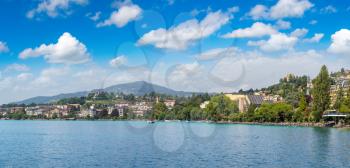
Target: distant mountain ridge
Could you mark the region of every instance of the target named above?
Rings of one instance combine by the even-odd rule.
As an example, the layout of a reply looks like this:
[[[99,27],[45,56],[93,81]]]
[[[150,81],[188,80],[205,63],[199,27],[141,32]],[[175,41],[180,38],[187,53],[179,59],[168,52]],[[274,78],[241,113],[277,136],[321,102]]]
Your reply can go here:
[[[114,85],[103,89],[95,89],[91,91],[84,91],[72,93],[60,94],[53,96],[39,96],[27,99],[20,101],[14,103],[19,104],[32,104],[30,103],[42,104],[51,103],[59,100],[64,98],[79,97],[86,96],[91,92],[98,90],[102,90],[102,91],[118,93],[122,92],[125,94],[133,94],[139,96],[153,92],[170,95],[177,96],[190,96],[194,92],[190,92],[178,91],[167,88],[166,87],[154,84],[143,81],[137,81],[135,82],[127,83]]]

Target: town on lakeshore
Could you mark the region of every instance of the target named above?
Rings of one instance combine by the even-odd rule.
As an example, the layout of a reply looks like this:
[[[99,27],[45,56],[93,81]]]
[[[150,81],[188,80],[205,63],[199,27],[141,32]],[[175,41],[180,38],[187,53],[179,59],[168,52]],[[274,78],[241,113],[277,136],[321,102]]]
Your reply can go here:
[[[141,96],[119,92],[108,92],[101,90],[96,90],[91,92],[86,96],[65,98],[52,102],[44,104],[37,104],[33,103],[23,104],[3,104],[0,109],[0,118],[4,120],[9,119],[53,119],[74,120],[78,119],[95,120],[107,119],[120,120],[140,119],[155,120],[202,120],[215,122],[260,123],[313,126],[338,126],[340,127],[349,126],[350,122],[350,70],[342,69],[338,72],[329,73],[327,67],[323,65],[317,77],[313,79],[307,76],[297,76],[289,74],[282,78],[277,84],[261,89],[240,90],[234,93],[194,93],[190,96],[182,96],[161,94],[154,92],[147,93]]]

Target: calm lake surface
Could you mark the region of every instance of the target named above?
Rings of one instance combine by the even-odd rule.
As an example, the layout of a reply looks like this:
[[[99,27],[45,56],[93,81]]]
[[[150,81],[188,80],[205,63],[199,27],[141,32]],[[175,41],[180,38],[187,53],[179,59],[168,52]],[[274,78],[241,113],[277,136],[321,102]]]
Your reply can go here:
[[[177,122],[159,122],[154,124],[138,121],[0,121],[0,167],[350,167],[350,130],[325,128],[265,126],[195,123]]]

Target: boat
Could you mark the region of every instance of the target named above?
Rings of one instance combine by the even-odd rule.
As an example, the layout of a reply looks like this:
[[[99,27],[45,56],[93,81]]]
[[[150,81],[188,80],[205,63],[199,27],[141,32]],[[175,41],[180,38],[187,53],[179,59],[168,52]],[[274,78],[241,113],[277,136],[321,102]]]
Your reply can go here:
[[[147,123],[152,124],[156,122],[153,120],[148,120]]]

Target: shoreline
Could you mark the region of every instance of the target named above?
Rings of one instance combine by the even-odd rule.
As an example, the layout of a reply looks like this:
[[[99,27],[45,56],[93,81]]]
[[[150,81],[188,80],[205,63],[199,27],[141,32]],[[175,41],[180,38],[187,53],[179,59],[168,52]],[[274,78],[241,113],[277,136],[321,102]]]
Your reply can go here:
[[[324,123],[320,123],[306,122],[284,122],[280,123],[266,122],[239,122],[225,121],[221,121],[219,122],[215,122],[218,124],[238,124],[251,125],[255,125],[272,126],[283,126],[306,127],[310,127],[327,128],[350,128],[350,125],[340,125],[328,126]]]
[[[217,122],[205,120],[193,120],[189,121],[173,120],[160,120],[155,122],[198,122],[203,123],[224,124],[235,124],[252,125],[273,126],[285,126],[304,127],[308,127],[329,128],[350,128],[350,125],[340,125],[328,126],[324,123],[304,122],[282,122],[278,123],[270,122],[247,122],[227,121],[219,121]],[[22,120],[8,119],[0,119],[0,121],[145,121],[145,122],[150,120],[144,119],[127,119],[123,120],[123,119],[118,120],[112,119],[97,119],[93,120],[89,119],[77,119],[73,120],[61,119],[26,119]]]

